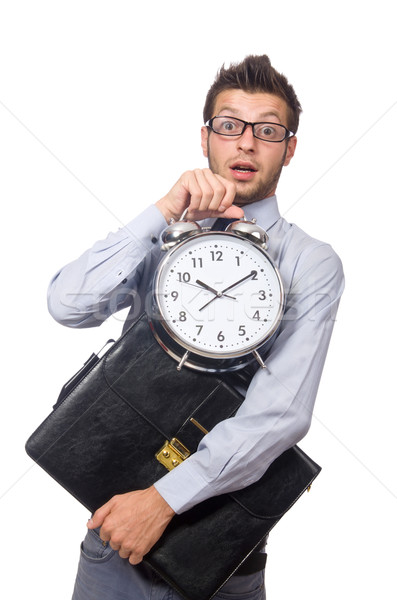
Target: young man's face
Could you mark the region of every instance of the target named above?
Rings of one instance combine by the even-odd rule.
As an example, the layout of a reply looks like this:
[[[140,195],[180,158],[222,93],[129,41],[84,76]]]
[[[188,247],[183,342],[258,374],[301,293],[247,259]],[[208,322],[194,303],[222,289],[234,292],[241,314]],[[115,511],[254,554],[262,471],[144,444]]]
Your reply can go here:
[[[253,137],[252,127],[247,127],[242,136],[228,137],[214,133],[204,126],[201,131],[203,153],[208,158],[210,170],[235,183],[237,190],[235,204],[241,206],[272,196],[275,192],[282,167],[288,165],[294,153],[296,145],[296,136],[278,143],[267,142]],[[213,116],[232,116],[250,122],[270,122],[282,124],[287,128],[287,106],[284,100],[274,95],[266,93],[249,93],[236,89],[222,91],[216,98]]]

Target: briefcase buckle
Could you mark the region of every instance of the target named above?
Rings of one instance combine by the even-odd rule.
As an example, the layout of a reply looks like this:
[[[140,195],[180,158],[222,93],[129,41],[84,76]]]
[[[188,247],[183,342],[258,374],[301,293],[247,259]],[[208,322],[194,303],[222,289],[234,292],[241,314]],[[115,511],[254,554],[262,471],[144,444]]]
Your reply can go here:
[[[171,441],[166,441],[166,442],[156,455],[157,460],[162,464],[169,470],[171,470],[177,466],[187,458],[189,457],[190,451],[176,438],[172,438]]]

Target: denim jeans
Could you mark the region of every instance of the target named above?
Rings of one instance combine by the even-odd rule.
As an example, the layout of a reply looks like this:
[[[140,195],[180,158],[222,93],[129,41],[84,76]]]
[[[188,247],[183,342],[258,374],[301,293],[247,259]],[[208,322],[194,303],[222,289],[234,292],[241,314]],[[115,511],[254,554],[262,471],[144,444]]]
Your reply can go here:
[[[73,596],[71,600],[183,600],[181,596],[162,580],[149,567],[142,563],[136,566],[132,566],[127,559],[122,559],[117,552],[113,551],[107,543],[102,542],[96,530],[89,530],[81,546],[81,553]],[[265,600],[264,572],[263,571],[250,575],[232,576],[216,595],[213,600]]]

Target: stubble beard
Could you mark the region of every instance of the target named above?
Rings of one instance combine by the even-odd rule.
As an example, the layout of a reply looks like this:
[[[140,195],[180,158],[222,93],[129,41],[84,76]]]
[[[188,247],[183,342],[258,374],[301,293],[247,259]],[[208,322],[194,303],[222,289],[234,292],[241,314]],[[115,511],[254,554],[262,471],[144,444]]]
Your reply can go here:
[[[284,163],[287,151],[287,145],[286,145],[284,154],[279,164],[269,175],[266,181],[260,181],[254,188],[248,189],[245,193],[243,190],[237,191],[233,204],[240,206],[251,204],[271,196],[275,193]],[[215,173],[219,174],[219,170],[217,166],[211,158],[210,148],[208,143],[208,158],[209,168]],[[248,187],[242,182],[238,182],[239,188]]]

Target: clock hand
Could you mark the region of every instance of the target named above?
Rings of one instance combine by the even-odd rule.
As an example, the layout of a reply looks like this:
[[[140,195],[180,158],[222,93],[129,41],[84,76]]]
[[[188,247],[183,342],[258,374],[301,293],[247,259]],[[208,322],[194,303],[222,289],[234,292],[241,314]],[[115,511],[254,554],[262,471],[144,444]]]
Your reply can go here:
[[[216,296],[213,298],[202,307],[198,310],[201,311],[205,308],[211,303],[219,297],[220,297],[224,296],[229,297],[224,293],[235,287],[241,283],[257,275],[257,271],[253,270],[251,273],[232,284],[220,292],[217,292]]]
[[[185,281],[182,281],[183,284],[186,285],[192,286],[198,288],[198,289],[202,289],[203,286],[197,285],[194,283],[189,282]]]
[[[196,282],[198,285],[207,290],[212,292],[213,293],[217,296],[221,294],[221,292],[219,292],[210,286],[201,281],[197,279]]]
[[[222,290],[221,294],[223,295],[224,293],[228,291],[234,287],[247,280],[257,275],[257,271],[253,270],[251,273],[234,283],[229,286],[223,290]]]
[[[203,288],[215,294],[216,297],[220,297],[224,295],[224,296],[232,299],[236,299],[236,298],[229,295],[227,295],[222,292],[216,290],[210,286],[199,280],[196,280],[196,283]]]

